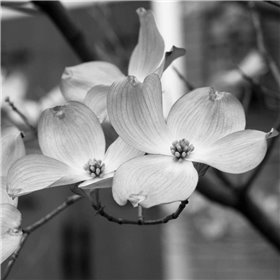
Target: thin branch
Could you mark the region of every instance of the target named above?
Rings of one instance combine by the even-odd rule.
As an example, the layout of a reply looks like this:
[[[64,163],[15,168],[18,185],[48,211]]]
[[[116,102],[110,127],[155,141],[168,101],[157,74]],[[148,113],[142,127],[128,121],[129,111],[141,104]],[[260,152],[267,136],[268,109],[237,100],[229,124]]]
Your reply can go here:
[[[267,214],[253,199],[248,192],[243,192],[237,189],[231,190],[222,186],[217,185],[204,178],[202,181],[201,179],[197,188],[200,193],[208,199],[219,204],[223,206],[230,207],[236,211],[244,216],[265,239],[271,243],[276,249],[280,251],[280,228],[277,222],[271,219]]]
[[[93,50],[89,49],[87,45],[83,34],[72,20],[68,12],[64,7],[59,1],[32,1],[34,5],[38,7],[43,11],[44,11],[57,27],[68,42],[74,51],[83,62],[93,61],[98,59],[97,55]]]
[[[190,91],[196,88],[182,75],[182,73],[174,66],[172,66],[172,68],[175,72],[179,78],[179,79],[183,81],[188,90]]]
[[[223,182],[225,186],[230,188],[233,189],[235,187],[233,183],[229,180],[231,179],[228,179],[224,173],[217,169],[213,168],[215,174],[218,178],[219,180]]]
[[[13,267],[27,239],[29,235],[28,233],[24,233],[22,236],[19,246],[16,251],[12,254],[6,267],[5,273],[3,275],[2,280],[8,279],[7,278]]]
[[[67,208],[69,206],[80,200],[82,197],[78,195],[73,195],[69,197],[65,200],[65,201],[52,211],[31,225],[23,229],[23,232],[28,234],[32,232],[43,225],[50,220],[56,216],[61,212]]]
[[[235,193],[235,189],[231,188],[225,188],[224,185],[217,184],[213,182],[212,182],[206,177],[202,177],[204,178],[200,178],[197,188],[198,192],[199,192],[205,197],[213,202],[217,203],[223,206],[228,207],[235,208],[238,204],[238,198]]]
[[[138,220],[131,220],[122,218],[118,218],[111,215],[104,210],[105,209],[104,205],[103,207],[99,201],[98,205],[99,204],[98,206],[92,199],[90,199],[91,203],[91,206],[96,210],[96,214],[101,216],[106,219],[110,222],[116,223],[121,225],[125,224],[136,225],[154,225],[163,224],[169,222],[170,220],[177,219],[184,209],[188,203],[188,200],[182,201],[179,206],[175,212],[169,215],[162,218],[151,220],[145,220],[143,216],[139,217],[138,216]]]
[[[5,280],[8,276],[16,261],[22,248],[30,234],[38,228],[40,227],[56,216],[71,205],[80,200],[82,197],[78,195],[74,195],[69,197],[64,201],[64,202],[52,211],[39,220],[23,229],[22,228],[23,235],[20,243],[18,248],[17,249],[12,255],[7,265],[4,275],[2,279]]]
[[[264,1],[264,2],[274,6],[275,7],[280,8],[280,2],[278,1]]]
[[[31,125],[28,119],[14,104],[10,99],[8,96],[5,100],[14,112],[19,115],[19,116],[28,127],[36,134],[37,134],[37,131],[35,127]]]
[[[249,4],[252,20],[256,35],[258,48],[259,50],[267,60],[268,66],[280,90],[280,72],[278,67],[275,62],[270,55],[265,45],[265,42],[262,30],[260,17],[258,12],[256,8],[256,4],[252,1],[250,1]]]
[[[280,253],[280,229],[279,225],[276,221],[272,220],[270,216],[251,198],[249,193],[246,192],[241,194],[239,198],[239,204],[235,209],[245,217],[254,227],[260,233],[264,236],[267,241],[269,241]]]
[[[251,84],[251,86],[256,88],[257,89],[262,93],[266,95],[273,96],[275,98],[280,99],[279,92],[275,91],[277,90],[270,89],[264,86],[257,81],[253,79],[247,75],[237,66],[237,69],[240,74],[247,82]]]

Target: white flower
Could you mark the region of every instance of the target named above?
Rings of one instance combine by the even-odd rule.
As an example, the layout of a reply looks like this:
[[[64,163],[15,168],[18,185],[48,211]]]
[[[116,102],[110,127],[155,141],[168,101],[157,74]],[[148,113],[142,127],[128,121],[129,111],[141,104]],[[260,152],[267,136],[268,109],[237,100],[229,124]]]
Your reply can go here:
[[[8,195],[6,189],[6,179],[7,173],[12,163],[25,154],[25,150],[21,134],[15,127],[9,127],[4,129],[3,129],[1,137],[1,146],[2,150],[1,159],[1,193],[0,212],[1,234],[1,238],[0,240],[1,244],[0,248],[1,258],[1,263],[7,259],[17,248],[21,240],[22,232],[19,228],[21,224],[21,214],[16,207],[18,200],[16,199],[11,199]]]
[[[166,121],[163,116],[162,107],[162,96],[160,78],[155,74],[151,74],[141,84],[136,78],[131,76],[113,84],[108,97],[108,112],[112,125],[120,136],[128,144],[148,154],[147,155],[133,159],[120,166],[116,173],[113,183],[113,196],[118,204],[123,205],[129,200],[133,205],[141,205],[145,207],[149,207],[159,204],[187,199],[194,190],[198,181],[198,174],[192,162],[199,162],[229,173],[242,173],[254,168],[261,162],[265,155],[267,147],[267,138],[275,136],[276,132],[265,133],[257,130],[245,130],[245,115],[242,105],[232,94],[224,92],[218,92],[211,88],[199,88],[181,97],[172,107]]]
[[[38,136],[39,144],[43,154],[31,154],[21,158],[13,164],[9,170],[7,181],[9,195],[14,196],[20,196],[41,189],[77,183],[84,181],[78,186],[86,188],[104,187],[103,182],[113,177],[115,171],[121,164],[130,159],[143,153],[129,146],[119,138],[112,143],[105,153],[105,138],[100,124],[96,116],[88,107],[81,103],[73,101],[64,105],[45,110],[42,114],[38,126]]]
[[[106,103],[108,91],[112,83],[125,77],[118,67],[110,63],[101,61],[96,61],[81,64],[73,67],[67,67],[63,73],[60,87],[63,94],[67,100],[74,100],[82,102],[89,106],[97,116],[101,122],[108,122]],[[140,28],[138,42],[131,55],[128,68],[128,75],[135,75],[139,81],[143,81],[145,77],[154,72],[161,75],[164,69],[175,59],[185,54],[185,50],[174,47],[165,60],[165,47],[163,39],[157,28],[155,20],[151,11],[147,11],[143,8],[138,8],[137,12],[140,22]]]

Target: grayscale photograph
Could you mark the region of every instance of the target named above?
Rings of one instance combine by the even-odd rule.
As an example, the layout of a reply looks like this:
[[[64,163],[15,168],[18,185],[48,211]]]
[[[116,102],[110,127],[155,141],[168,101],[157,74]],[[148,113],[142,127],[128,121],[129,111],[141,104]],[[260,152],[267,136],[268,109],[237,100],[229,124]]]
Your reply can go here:
[[[0,242],[1,280],[280,280],[280,274],[280,1],[178,1],[174,0],[134,1],[66,1],[5,1],[1,1],[1,196],[0,207],[1,237]]]

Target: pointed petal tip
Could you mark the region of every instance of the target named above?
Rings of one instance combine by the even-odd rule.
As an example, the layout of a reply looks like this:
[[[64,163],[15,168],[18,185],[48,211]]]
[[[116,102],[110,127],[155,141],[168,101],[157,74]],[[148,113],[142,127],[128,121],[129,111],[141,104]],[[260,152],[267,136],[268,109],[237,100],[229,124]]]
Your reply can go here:
[[[208,88],[209,92],[209,100],[214,101],[222,99],[226,93],[227,92],[223,92],[217,91],[214,87],[210,87]]]
[[[173,44],[171,51],[172,52],[176,52],[181,54],[181,56],[185,55],[186,53],[186,49],[184,48],[178,47],[174,45]]]
[[[268,139],[278,136],[279,134],[278,130],[277,130],[273,128],[266,134],[266,139]]]
[[[73,76],[73,72],[70,67],[66,67],[61,77],[61,79],[68,79],[72,77]]]
[[[137,76],[132,75],[128,75],[127,79],[130,84],[130,85],[135,86],[141,82],[135,77]]]
[[[140,194],[132,194],[128,197],[128,201],[134,206],[132,207],[138,207],[140,204],[142,207],[141,202],[142,202],[146,200],[147,196],[147,195],[142,192],[138,193]]]
[[[8,184],[7,187],[7,192],[9,197],[13,200],[17,198],[17,197],[22,195],[26,193],[22,193],[23,189],[21,188],[11,188],[10,184]]]
[[[173,56],[172,59],[172,61],[175,60],[175,59],[185,55],[186,54],[186,50],[185,48],[181,48],[174,45],[173,45],[171,49],[171,50],[166,52],[166,58],[170,57],[168,56]]]
[[[149,12],[149,10],[148,12],[145,8],[141,7],[137,9],[136,10],[136,14],[137,12],[138,16],[143,16]]]
[[[162,63],[163,63],[163,71],[169,67],[173,62],[175,60],[180,57],[184,56],[186,54],[186,50],[184,48],[180,48],[175,46],[173,46],[171,50],[165,53],[165,57]],[[159,70],[160,72],[160,69]],[[161,74],[160,75],[161,77]]]
[[[140,8],[136,10],[138,15],[140,23],[140,27],[138,39],[138,43],[134,49],[130,58],[128,70],[128,73],[137,76],[140,81],[143,81],[146,76],[156,71],[160,65],[162,60],[164,56],[164,50],[165,48],[164,41],[158,29],[156,24],[155,19],[151,10],[145,10],[144,8]]]

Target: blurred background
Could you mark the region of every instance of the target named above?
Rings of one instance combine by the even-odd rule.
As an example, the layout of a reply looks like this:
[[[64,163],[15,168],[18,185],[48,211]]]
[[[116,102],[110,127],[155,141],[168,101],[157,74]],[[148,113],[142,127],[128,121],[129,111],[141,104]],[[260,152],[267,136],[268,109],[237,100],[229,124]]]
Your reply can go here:
[[[122,226],[109,223],[93,211],[87,201],[82,200],[33,233],[25,245],[10,275],[10,279],[215,279],[231,280],[260,279],[270,280],[280,278],[279,256],[276,251],[241,215],[215,204],[195,192],[181,217],[162,226]],[[186,57],[177,60],[163,76],[163,89],[168,101],[165,105],[166,112],[177,98],[189,90],[186,81],[181,80],[179,73],[194,87],[214,85],[217,89],[232,92],[242,101],[247,112],[247,128],[269,131],[279,114],[280,94],[263,57],[257,49],[255,32],[246,2],[186,2],[143,1],[123,2],[64,2],[74,22],[83,30],[88,45],[96,50],[100,59],[114,63],[125,73],[131,53],[137,42],[139,23],[135,10],[139,7],[153,9],[159,29],[165,40],[168,51],[173,44],[187,49]],[[2,123],[13,122],[24,131],[28,153],[39,153],[38,144],[31,131],[5,101],[6,96],[28,119],[34,127],[42,110],[64,102],[58,87],[64,67],[81,63],[50,19],[31,4],[23,5],[10,5],[2,1],[1,36],[1,66],[2,94],[1,111]],[[279,194],[280,190],[279,165],[279,140],[276,148],[252,189],[253,195],[263,209],[279,222]],[[19,199],[19,208],[23,215],[23,226],[32,223],[61,203],[71,192],[65,186],[30,194]],[[280,10],[265,3],[258,3],[257,8],[260,15],[266,46],[277,65],[280,65]],[[114,203],[109,190],[102,190],[101,199],[107,210],[115,216],[137,218],[137,211],[130,206],[120,207]],[[178,204],[144,210],[146,218],[157,218],[172,212]],[[225,175],[236,184],[243,182],[249,175]],[[215,180],[214,172],[210,169],[206,176]],[[253,86],[248,77],[254,80]]]

